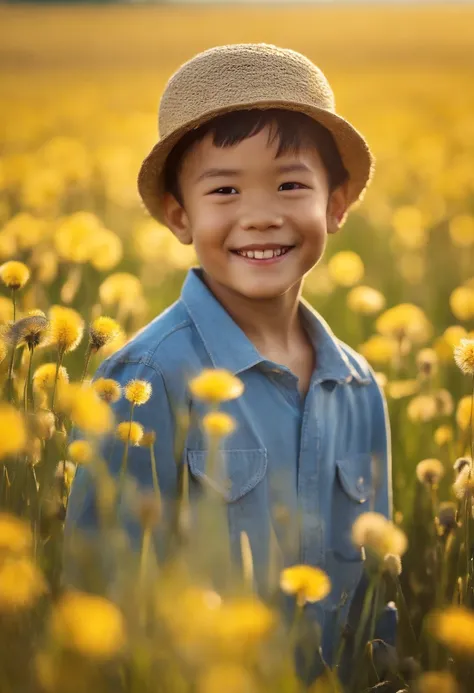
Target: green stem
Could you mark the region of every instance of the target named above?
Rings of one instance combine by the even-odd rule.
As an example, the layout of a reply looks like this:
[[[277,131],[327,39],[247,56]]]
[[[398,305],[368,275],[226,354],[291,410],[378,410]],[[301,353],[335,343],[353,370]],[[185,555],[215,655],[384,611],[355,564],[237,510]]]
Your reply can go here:
[[[468,599],[470,579],[470,562],[471,558],[470,553],[471,552],[470,545],[470,518],[472,503],[471,495],[467,493],[464,502],[464,534],[466,566],[466,574],[464,586],[464,604],[468,607]]]
[[[54,414],[54,409],[57,387],[59,372],[62,362],[64,355],[64,351],[62,350],[58,352],[58,357],[56,367],[55,377],[54,381],[52,397],[51,405],[51,409]]]
[[[379,578],[378,574],[372,577],[367,588],[365,596],[361,615],[358,628],[355,637],[354,655],[357,660],[359,656],[359,652],[364,634],[365,628],[370,615],[373,602],[374,595]]]
[[[381,585],[381,581],[379,580],[376,586],[374,596],[374,603],[371,615],[369,634],[368,642],[370,642],[374,639],[376,623],[378,612],[378,604],[380,596]]]
[[[151,541],[151,525],[144,528],[140,558],[138,586],[140,603],[140,619],[141,625],[145,625],[146,613],[146,608],[147,604],[145,584],[147,567]]]
[[[16,342],[11,347],[12,350],[9,364],[8,375],[8,390],[9,394],[8,397],[10,403],[13,403],[13,376],[14,362],[16,350]]]
[[[150,448],[151,466],[152,470],[152,474],[153,486],[155,494],[158,500],[161,504],[161,497],[156,466],[156,461],[154,451],[154,445],[151,443]]]
[[[27,378],[25,382],[24,395],[24,411],[27,412],[28,410],[28,405],[30,398],[30,389],[32,370],[32,363],[33,359],[34,347],[30,347],[29,350],[29,362],[28,369]],[[32,396],[31,399],[32,401]]]
[[[14,289],[12,289],[11,294],[12,294],[13,314],[13,322],[17,321],[16,320],[16,290]]]
[[[87,375],[87,373],[90,361],[92,354],[92,348],[90,344],[89,345],[86,354],[84,367],[81,379],[81,383],[83,383]]]
[[[128,454],[130,441],[131,430],[131,426],[133,419],[134,404],[132,402],[130,411],[129,428],[129,432],[125,443],[120,472],[119,477],[119,495],[123,487],[123,486],[127,469]]]

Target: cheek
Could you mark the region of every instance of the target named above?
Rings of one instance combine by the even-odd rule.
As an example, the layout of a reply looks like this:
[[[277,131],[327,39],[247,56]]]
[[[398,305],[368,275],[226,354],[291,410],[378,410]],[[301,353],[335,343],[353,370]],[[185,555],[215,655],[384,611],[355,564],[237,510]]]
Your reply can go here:
[[[193,232],[193,240],[197,253],[201,250],[206,251],[210,251],[213,249],[221,249],[224,242],[228,234],[232,228],[232,222],[229,217],[224,208],[211,205],[201,204],[196,206],[195,213],[190,215],[190,219]]]

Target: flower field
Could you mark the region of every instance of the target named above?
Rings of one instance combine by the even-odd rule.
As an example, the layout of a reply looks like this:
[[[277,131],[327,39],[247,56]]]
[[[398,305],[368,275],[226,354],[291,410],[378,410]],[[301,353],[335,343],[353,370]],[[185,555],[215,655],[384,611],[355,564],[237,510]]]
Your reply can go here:
[[[473,461],[474,296],[474,6],[452,3],[429,6],[201,7],[1,7],[0,88],[0,693],[74,693],[124,690],[133,693],[314,693],[361,692],[470,693],[474,688],[474,474]],[[189,540],[189,477],[184,465],[164,561],[155,552],[152,538],[163,518],[159,477],[154,473],[153,486],[146,495],[134,488],[126,469],[131,448],[139,445],[155,472],[154,443],[160,431],[144,431],[133,415],[151,398],[150,384],[136,379],[122,389],[113,380],[91,380],[98,365],[177,298],[187,270],[196,260],[193,251],[144,214],[135,186],[140,163],[155,141],[158,98],[169,75],[186,59],[213,44],[262,40],[303,51],[325,71],[334,89],[338,111],[365,134],[377,158],[375,178],[364,199],[329,245],[325,258],[306,278],[305,295],[341,338],[369,360],[387,397],[392,428],[394,522],[363,512],[353,528],[353,542],[364,547],[369,583],[358,632],[340,634],[339,654],[351,653],[349,681],[342,687],[337,666],[322,665],[324,674],[308,687],[295,674],[292,651],[305,643],[305,604],[324,600],[331,586],[323,570],[293,565],[274,574],[270,599],[261,599],[254,590],[252,554],[246,533],[241,532],[242,572],[233,572],[224,589],[196,578],[191,567],[196,549]],[[112,595],[96,565],[104,547],[84,538],[74,549],[88,576],[88,592],[62,588],[63,523],[72,481],[78,465],[87,465],[96,480],[102,536],[120,579]],[[241,382],[226,372],[204,372],[188,384],[194,396],[209,405],[202,424],[208,437],[212,470],[219,443],[237,424],[220,409],[220,403],[241,396]],[[397,648],[374,640],[374,613],[388,599],[398,608]],[[140,551],[133,552],[117,519],[117,503],[123,495],[133,509],[142,531]],[[224,502],[212,487],[204,489],[199,511],[204,527],[223,527]],[[104,436],[116,438],[123,451],[121,470],[111,477],[99,445]],[[288,629],[276,609],[282,595],[294,597],[295,615]],[[225,538],[216,531],[208,556],[226,562]],[[130,414],[124,422],[114,417],[114,404],[125,397]],[[177,416],[177,457],[188,422]],[[82,430],[84,438],[70,441],[72,426]]]

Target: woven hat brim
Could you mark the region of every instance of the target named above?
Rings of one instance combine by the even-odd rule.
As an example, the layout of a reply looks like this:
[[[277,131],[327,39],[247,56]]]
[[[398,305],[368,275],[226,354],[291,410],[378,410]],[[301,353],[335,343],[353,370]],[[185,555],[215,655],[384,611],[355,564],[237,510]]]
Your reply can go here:
[[[373,175],[375,160],[364,137],[347,121],[340,116],[325,109],[302,103],[282,101],[270,101],[254,102],[247,104],[240,104],[232,108],[228,106],[214,110],[190,122],[158,141],[143,162],[138,175],[138,190],[144,204],[151,216],[161,223],[164,223],[162,204],[164,192],[164,170],[166,159],[179,140],[188,132],[199,127],[215,117],[231,111],[241,110],[277,108],[304,113],[327,128],[332,133],[345,167],[349,174],[348,193],[349,207],[362,200],[366,189]]]

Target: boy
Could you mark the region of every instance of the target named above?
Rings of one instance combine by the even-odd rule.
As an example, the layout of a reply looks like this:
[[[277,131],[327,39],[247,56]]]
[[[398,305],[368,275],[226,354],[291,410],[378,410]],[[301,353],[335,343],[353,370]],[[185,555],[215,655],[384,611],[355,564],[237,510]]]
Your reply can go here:
[[[152,400],[135,410],[134,419],[156,433],[155,454],[162,495],[171,499],[177,492],[177,464],[188,464],[193,485],[205,474],[206,438],[197,427],[188,431],[182,460],[175,460],[173,448],[177,408],[202,413],[202,406],[190,396],[187,380],[207,368],[223,368],[238,376],[246,387],[242,396],[222,406],[237,421],[237,429],[222,442],[229,482],[226,500],[232,553],[238,556],[240,532],[247,532],[254,557],[257,583],[264,584],[271,536],[276,536],[284,565],[303,563],[324,568],[332,580],[332,594],[314,611],[323,629],[323,654],[331,662],[337,619],[345,620],[363,571],[362,554],[351,542],[351,526],[360,513],[372,510],[391,515],[391,479],[388,425],[383,396],[366,361],[336,339],[325,321],[301,298],[304,277],[323,257],[327,236],[341,228],[351,205],[361,198],[372,174],[373,158],[363,137],[334,111],[333,92],[321,71],[301,54],[261,43],[215,47],[194,57],[171,78],[161,99],[159,120],[161,139],[143,163],[138,180],[140,194],[151,215],[168,227],[183,244],[194,244],[200,267],[189,271],[180,299],[101,366],[99,374],[125,384],[134,378],[151,382]],[[66,523],[68,532],[75,526],[92,527],[97,520],[88,472],[80,467],[73,486]],[[143,488],[153,485],[147,449],[130,448],[128,470]],[[129,402],[122,400],[114,407],[118,422],[129,418]],[[121,451],[109,462],[113,471],[119,471]]]

